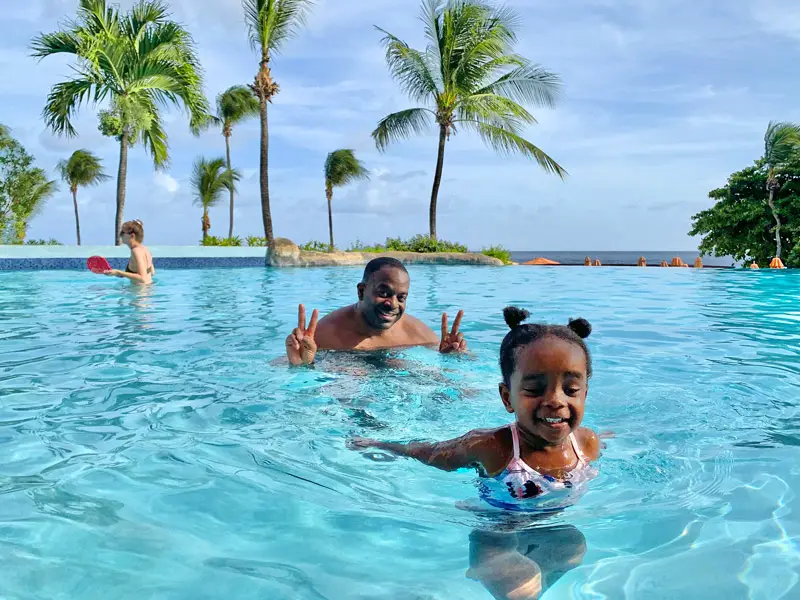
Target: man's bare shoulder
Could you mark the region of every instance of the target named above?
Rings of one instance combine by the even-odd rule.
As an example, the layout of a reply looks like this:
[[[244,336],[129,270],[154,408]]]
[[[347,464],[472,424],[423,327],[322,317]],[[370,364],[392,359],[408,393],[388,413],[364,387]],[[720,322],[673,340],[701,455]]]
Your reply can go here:
[[[320,348],[331,349],[340,347],[339,340],[343,332],[347,330],[348,326],[352,322],[354,311],[352,306],[348,306],[336,310],[328,314],[319,321],[315,335],[315,340]]]
[[[417,318],[407,314],[403,315],[403,324],[406,335],[414,339],[414,343],[423,344],[438,344],[440,340],[436,333],[426,324]]]

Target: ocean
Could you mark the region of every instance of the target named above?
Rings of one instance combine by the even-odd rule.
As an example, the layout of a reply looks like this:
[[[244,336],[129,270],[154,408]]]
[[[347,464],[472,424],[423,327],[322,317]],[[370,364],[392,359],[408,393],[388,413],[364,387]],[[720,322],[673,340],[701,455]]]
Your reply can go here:
[[[636,265],[640,256],[645,256],[648,266],[658,266],[663,259],[670,263],[674,257],[680,257],[684,262],[692,266],[699,253],[696,251],[511,251],[513,262],[523,263],[538,257],[550,259],[564,265],[583,265],[586,256],[590,256],[592,260],[599,258],[602,265]],[[717,258],[703,255],[702,259],[705,266],[728,267],[736,265],[734,259],[727,257]]]

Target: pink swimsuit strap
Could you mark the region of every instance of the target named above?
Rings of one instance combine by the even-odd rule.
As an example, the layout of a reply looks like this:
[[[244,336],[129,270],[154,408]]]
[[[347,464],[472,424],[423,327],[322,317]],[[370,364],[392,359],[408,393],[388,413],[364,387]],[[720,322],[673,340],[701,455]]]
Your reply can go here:
[[[511,431],[513,444],[513,456],[506,469],[517,467],[521,468],[531,473],[539,475],[538,471],[532,468],[521,459],[520,452],[519,436],[516,423],[511,423],[509,427]],[[573,449],[576,455],[578,462],[572,470],[579,470],[586,466],[588,462],[580,449],[574,433],[570,433],[569,438]]]

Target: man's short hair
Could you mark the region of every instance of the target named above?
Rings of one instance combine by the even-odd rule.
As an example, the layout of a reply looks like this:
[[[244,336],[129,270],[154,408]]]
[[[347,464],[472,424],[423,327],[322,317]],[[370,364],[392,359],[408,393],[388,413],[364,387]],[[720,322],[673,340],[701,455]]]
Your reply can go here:
[[[380,257],[372,260],[366,265],[362,279],[362,283],[367,283],[373,274],[385,267],[396,268],[408,274],[408,272],[404,265],[397,259],[389,257]]]

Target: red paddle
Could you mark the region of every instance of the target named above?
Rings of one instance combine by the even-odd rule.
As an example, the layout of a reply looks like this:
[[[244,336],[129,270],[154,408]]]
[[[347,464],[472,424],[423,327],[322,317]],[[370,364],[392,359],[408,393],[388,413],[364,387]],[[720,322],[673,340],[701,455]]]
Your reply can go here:
[[[93,256],[87,259],[87,266],[90,271],[96,274],[102,274],[107,271],[111,270],[111,266],[107,260],[103,257],[99,256]]]

